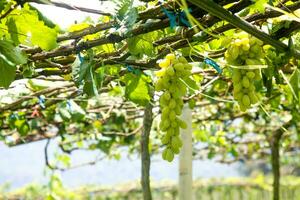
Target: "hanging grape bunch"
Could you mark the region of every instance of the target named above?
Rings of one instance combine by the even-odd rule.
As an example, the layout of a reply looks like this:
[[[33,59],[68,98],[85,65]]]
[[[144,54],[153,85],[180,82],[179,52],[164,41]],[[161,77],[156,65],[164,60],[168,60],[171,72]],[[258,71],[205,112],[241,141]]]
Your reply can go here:
[[[187,61],[184,57],[176,58],[175,54],[168,54],[159,64],[161,70],[157,71],[156,75],[158,79],[155,84],[155,90],[164,92],[160,97],[159,101],[161,112],[161,116],[160,129],[165,133],[162,138],[162,142],[166,147],[162,154],[163,159],[170,162],[174,159],[174,154],[178,154],[182,146],[182,142],[179,136],[180,128],[185,129],[187,126],[185,122],[181,120],[178,116],[181,115],[183,107],[183,101],[182,97],[186,94],[187,90],[186,86],[182,80],[187,76],[190,76],[192,67]]]
[[[260,93],[256,92],[255,81],[261,81],[261,76],[260,69],[253,67],[264,64],[263,56],[264,58],[263,47],[263,42],[254,37],[249,35],[245,33],[240,34],[238,39],[233,40],[225,53],[225,58],[228,64],[239,67],[233,69],[232,74],[233,88],[234,86],[233,94],[234,98],[238,103],[241,111],[245,111],[253,104],[257,103],[259,100],[259,94]]]

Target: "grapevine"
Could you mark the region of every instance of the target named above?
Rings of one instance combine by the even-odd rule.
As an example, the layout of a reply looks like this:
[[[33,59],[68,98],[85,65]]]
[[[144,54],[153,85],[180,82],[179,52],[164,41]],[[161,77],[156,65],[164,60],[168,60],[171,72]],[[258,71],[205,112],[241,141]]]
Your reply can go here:
[[[239,67],[232,70],[232,79],[234,88],[233,93],[234,98],[238,103],[241,111],[245,111],[250,108],[252,104],[256,104],[259,100],[259,94],[256,90],[255,81],[261,81],[261,74],[260,69],[255,67],[251,68],[251,66],[258,66],[264,63],[263,57],[264,55],[263,51],[262,42],[256,38],[245,33],[240,34],[238,39],[233,40],[225,53],[225,58],[228,64]]]
[[[182,146],[182,142],[179,135],[180,128],[185,129],[187,126],[185,122],[181,120],[178,116],[181,115],[183,106],[183,101],[182,97],[187,93],[187,88],[182,80],[186,77],[191,75],[191,71],[192,67],[187,61],[184,57],[180,57],[176,58],[175,54],[168,54],[158,65],[162,68],[154,74],[159,78],[155,84],[156,91],[162,91],[159,101],[161,112],[161,116],[160,129],[165,133],[161,139],[162,143],[166,146],[162,154],[163,159],[171,162],[174,158],[174,154],[178,154]]]

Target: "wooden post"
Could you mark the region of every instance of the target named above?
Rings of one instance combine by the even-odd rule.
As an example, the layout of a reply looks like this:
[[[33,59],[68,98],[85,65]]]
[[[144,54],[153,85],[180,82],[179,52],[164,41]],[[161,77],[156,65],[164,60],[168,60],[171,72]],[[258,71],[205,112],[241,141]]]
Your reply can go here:
[[[181,137],[183,144],[179,157],[179,200],[192,200],[193,198],[193,194],[192,185],[193,181],[192,176],[192,112],[188,105],[184,105],[183,112],[181,118],[183,120],[187,123],[187,129],[181,129]]]
[[[142,167],[141,172],[142,174],[141,181],[143,196],[143,200],[152,200],[151,190],[150,183],[150,163],[149,142],[149,137],[152,125],[153,119],[153,113],[152,111],[153,107],[151,103],[149,103],[146,107],[144,111],[143,128],[141,139],[141,165]]]
[[[273,138],[272,138],[270,146],[271,146],[271,160],[272,164],[273,180],[273,200],[280,200],[280,142],[282,134],[282,131],[280,130],[275,134],[274,134]]]

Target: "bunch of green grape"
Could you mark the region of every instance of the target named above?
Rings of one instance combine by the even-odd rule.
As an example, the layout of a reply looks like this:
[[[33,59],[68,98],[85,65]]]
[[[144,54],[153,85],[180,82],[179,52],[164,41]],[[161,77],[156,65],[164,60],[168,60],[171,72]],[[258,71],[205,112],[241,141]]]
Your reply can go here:
[[[163,159],[171,162],[174,158],[174,154],[178,154],[182,146],[182,142],[179,135],[180,128],[185,129],[187,126],[185,122],[181,120],[178,116],[181,115],[183,107],[183,101],[182,97],[186,94],[187,88],[185,84],[182,80],[187,76],[190,76],[192,67],[187,61],[184,57],[180,57],[176,58],[175,54],[168,54],[158,65],[162,68],[155,73],[158,78],[155,84],[155,90],[164,92],[160,97],[159,101],[161,112],[161,121],[159,125],[161,130],[165,133],[162,138],[162,142],[166,147],[162,154]]]
[[[237,67],[233,69],[232,73],[233,87],[234,85],[233,95],[235,100],[237,100],[241,110],[245,111],[252,106],[250,105],[259,102],[259,94],[256,90],[255,83],[257,81],[261,81],[261,73],[259,68],[253,67],[264,64],[264,60],[263,59],[264,55],[263,50],[263,42],[254,37],[249,35],[245,33],[240,34],[238,39],[233,40],[230,44],[225,54],[225,58],[228,64]]]

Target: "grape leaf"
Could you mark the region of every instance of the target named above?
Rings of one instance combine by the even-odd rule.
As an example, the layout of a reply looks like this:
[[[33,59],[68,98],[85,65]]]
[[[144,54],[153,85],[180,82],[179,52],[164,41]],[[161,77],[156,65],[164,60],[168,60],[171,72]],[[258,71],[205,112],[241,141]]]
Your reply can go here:
[[[5,0],[0,0],[0,14],[1,12],[5,7],[7,5],[7,1]]]
[[[134,75],[134,74],[129,73],[124,76],[123,77],[122,81],[126,84],[125,93],[126,98],[139,105],[144,106],[148,104],[150,100],[149,89],[148,84],[150,81],[148,77],[142,74],[138,75]]]
[[[57,45],[56,38],[57,40],[57,34],[55,29],[52,29],[46,26],[44,22],[39,20],[38,12],[31,10],[26,3],[23,8],[14,10],[9,17],[7,22],[7,26],[12,38],[16,44],[22,43],[24,44],[33,46],[36,45],[40,47],[44,50],[49,50],[54,49]]]
[[[18,48],[13,46],[14,45],[10,42],[6,40],[0,40],[0,53],[6,57],[6,59],[7,59],[14,64],[25,64],[27,61],[27,55]]]
[[[291,76],[289,81],[291,86],[293,89],[296,96],[300,99],[300,70],[298,69],[296,69]]]
[[[7,60],[4,56],[5,55],[0,54],[0,87],[8,88],[11,83],[12,83],[15,78],[16,70],[16,66],[12,63]]]
[[[154,49],[153,42],[157,39],[158,33],[159,32],[152,32],[154,33],[149,33],[145,34],[135,37],[130,38],[127,40],[128,46],[129,51],[132,55],[141,56],[144,54],[149,56],[153,56],[154,54]]]
[[[16,71],[16,65],[21,64],[23,64],[27,62],[27,56],[18,48],[13,46],[11,42],[4,40],[0,40],[0,87],[8,88],[12,81],[14,80]]]

